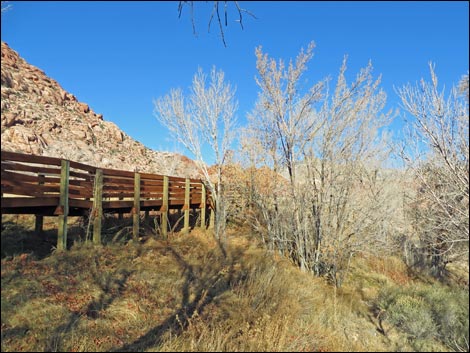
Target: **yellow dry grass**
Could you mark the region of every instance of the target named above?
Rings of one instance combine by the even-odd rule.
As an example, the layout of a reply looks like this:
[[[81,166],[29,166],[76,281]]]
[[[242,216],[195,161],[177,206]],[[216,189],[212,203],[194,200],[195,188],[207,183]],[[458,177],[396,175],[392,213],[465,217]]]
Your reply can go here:
[[[385,351],[409,349],[405,339],[395,329],[387,336],[381,334],[373,303],[381,287],[402,285],[411,282],[402,263],[396,259],[388,260],[359,258],[354,262],[351,274],[341,290],[336,290],[322,279],[302,272],[281,256],[264,251],[245,229],[233,229],[229,230],[225,254],[210,232],[195,230],[188,235],[176,234],[165,240],[149,236],[138,242],[95,246],[77,243],[68,252],[55,252],[41,259],[25,254],[2,258],[2,327],[2,351]]]

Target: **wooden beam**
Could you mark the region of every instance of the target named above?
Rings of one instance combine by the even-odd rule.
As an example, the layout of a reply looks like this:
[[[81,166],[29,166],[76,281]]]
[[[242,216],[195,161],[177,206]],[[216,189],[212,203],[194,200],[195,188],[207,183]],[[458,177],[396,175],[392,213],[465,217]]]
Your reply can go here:
[[[190,179],[186,177],[185,186],[185,194],[184,209],[184,227],[183,231],[185,232],[189,232],[189,225],[190,205]]]
[[[70,165],[68,160],[61,160],[61,171],[60,194],[59,205],[58,209],[60,209],[58,220],[58,231],[57,250],[66,250],[67,240],[67,226],[68,206],[68,195],[69,177]]]
[[[118,218],[119,220],[123,220],[124,219],[123,214],[124,213],[120,212],[118,214]],[[124,199],[121,195],[119,198],[120,202],[121,201]]]
[[[137,240],[139,235],[140,221],[140,175],[137,171],[134,174],[134,205],[132,213],[133,213],[133,236],[135,240]]]
[[[161,229],[162,235],[165,239],[167,238],[168,222],[168,204],[169,196],[168,198],[169,192],[168,194],[169,186],[169,180],[168,176],[164,176],[163,179],[164,184],[163,185],[163,203],[161,209]]]
[[[35,217],[35,233],[40,235],[41,233],[42,235],[43,228],[43,224],[44,216],[42,215],[36,214]],[[45,184],[44,183],[45,176],[42,174],[41,174],[38,175],[39,181],[39,185]]]
[[[20,153],[1,150],[1,160],[17,161],[22,162],[41,164],[60,166],[61,164],[61,159],[53,157],[40,156]]]
[[[102,217],[103,213],[102,203],[103,187],[103,173],[101,169],[97,169],[95,176],[94,194],[93,215],[94,219],[93,220],[93,243],[97,244],[101,244]]]

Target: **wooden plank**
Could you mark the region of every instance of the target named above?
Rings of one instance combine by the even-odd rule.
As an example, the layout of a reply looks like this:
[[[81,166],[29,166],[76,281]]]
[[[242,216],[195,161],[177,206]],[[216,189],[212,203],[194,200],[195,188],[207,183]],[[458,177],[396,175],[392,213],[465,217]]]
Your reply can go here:
[[[163,200],[143,200],[145,201],[141,201],[141,207],[152,207],[156,209],[161,210],[161,208],[163,204]]]
[[[71,199],[69,199],[69,210],[71,207],[78,208],[88,209],[92,208],[93,204],[93,201],[89,200]]]
[[[136,172],[135,171],[134,178],[134,197],[133,218],[133,235],[134,239],[137,239],[139,235],[140,221],[140,174]]]
[[[1,164],[1,170],[6,171],[23,171],[35,173],[39,173],[56,175],[60,175],[60,168],[54,168],[32,165],[28,165],[20,163],[17,163],[9,161],[2,161]]]
[[[141,177],[141,181],[146,180],[158,180],[163,181],[163,175],[148,173],[140,173]]]
[[[163,194],[164,188],[163,190],[163,186],[162,188],[144,188],[146,189],[141,188],[141,194],[147,193],[152,194]]]
[[[72,186],[77,186],[93,190],[93,183],[91,180],[91,178],[89,181],[73,179],[69,179],[69,184],[72,188]],[[58,182],[60,182],[60,179],[57,179]]]
[[[134,176],[134,172],[128,171],[118,170],[114,169],[110,169],[102,168],[104,177],[109,176],[117,176],[122,177],[133,178]]]
[[[115,200],[111,201],[103,201],[103,208],[104,210],[109,209],[130,208],[132,208],[134,204],[134,201],[132,200]]]
[[[22,185],[17,186],[15,185],[2,185],[1,189],[3,193],[8,194],[10,194],[20,196],[43,197],[54,196],[58,196],[59,194],[59,188],[55,189],[53,194],[45,194],[42,190],[38,190],[39,188],[40,187],[36,188],[32,186]]]
[[[61,159],[53,157],[50,157],[26,154],[7,151],[1,150],[1,160],[17,161],[22,162],[51,165],[57,166],[61,166]]]
[[[122,188],[123,189],[117,188],[115,188],[109,189],[104,183],[103,188],[103,192],[107,194],[122,195],[122,197],[132,197],[134,194],[134,189]]]
[[[51,185],[56,185],[54,184],[60,185],[60,175],[59,175],[56,177],[52,177],[45,175],[44,180],[44,184]],[[21,176],[25,176],[25,174],[18,173],[15,175],[19,175],[19,178],[13,178],[13,180],[16,180],[21,179]],[[26,177],[36,177],[31,175],[30,175],[26,175]],[[27,181],[33,183],[35,182],[32,180]],[[39,182],[39,177],[38,180]]]
[[[141,191],[141,198],[146,199],[162,199],[163,197],[163,192],[156,192],[148,193],[150,192],[142,193]]]
[[[171,181],[171,178],[169,181],[169,186],[170,190],[172,188],[184,188],[185,186],[185,182],[175,182]]]
[[[107,201],[103,200],[103,209],[106,210],[125,208],[132,209],[134,205],[134,200],[113,200]],[[153,207],[151,206],[157,207],[162,206],[164,200],[140,200],[140,207]],[[181,209],[184,205],[184,200],[174,200],[168,199],[168,208],[175,209]],[[191,207],[196,207],[201,203],[196,202],[191,204]]]
[[[2,179],[2,188],[13,190],[23,190],[37,193],[50,192],[59,192],[59,184],[53,185],[55,184],[41,185],[29,182],[24,182],[12,180]],[[39,179],[38,182],[39,184]]]
[[[104,184],[104,188],[107,192],[108,190],[111,191],[115,190],[118,191],[134,191],[134,180],[132,185],[127,185],[110,184],[106,183]]]
[[[37,175],[29,175],[21,173],[11,172],[1,171],[1,176],[2,182],[3,184],[4,180],[26,181],[34,183],[38,183],[39,179]]]
[[[2,214],[26,214],[37,215],[39,214],[43,216],[54,216],[54,211],[56,207],[54,206],[40,206],[42,207],[18,208],[10,208],[2,207],[1,210]]]
[[[132,178],[127,178],[120,177],[122,178],[116,177],[108,177],[104,176],[104,184],[107,185],[117,185],[115,186],[124,185],[128,185],[132,187],[133,187],[134,183],[134,179]]]
[[[93,197],[93,191],[91,190],[69,190],[69,199],[89,199]]]
[[[1,200],[1,205],[2,209],[5,208],[27,208],[31,207],[50,206],[57,206],[59,203],[59,195],[52,197],[24,198],[26,197],[3,197]]]
[[[94,203],[93,207],[94,209],[93,232],[93,243],[97,244],[101,244],[101,228],[102,230],[101,224],[103,211],[102,208],[103,181],[103,173],[101,169],[96,169],[95,180],[94,199]]]
[[[69,171],[69,176],[71,177],[80,178],[86,180],[91,180],[91,178],[90,174],[85,173],[81,172],[73,171]]]
[[[65,160],[62,160],[61,165],[61,173],[60,196],[59,205],[63,210],[63,214],[58,215],[58,231],[57,250],[66,250],[67,238],[67,218],[69,209],[68,200],[68,196],[69,167],[70,169],[69,161]]]
[[[141,190],[146,191],[156,191],[163,192],[163,189],[164,185],[162,184],[163,185],[147,186],[141,186]]]
[[[89,172],[91,172],[94,174],[96,173],[97,167],[77,162],[71,161],[70,162],[70,168],[72,168],[82,170]]]
[[[164,182],[163,178],[160,180],[152,180],[146,179],[148,180],[142,180],[141,178],[141,185],[144,186],[159,186],[163,187]]]
[[[134,193],[132,192],[128,192],[124,193],[120,192],[103,192],[103,198],[112,198],[127,197],[132,198],[134,197]]]

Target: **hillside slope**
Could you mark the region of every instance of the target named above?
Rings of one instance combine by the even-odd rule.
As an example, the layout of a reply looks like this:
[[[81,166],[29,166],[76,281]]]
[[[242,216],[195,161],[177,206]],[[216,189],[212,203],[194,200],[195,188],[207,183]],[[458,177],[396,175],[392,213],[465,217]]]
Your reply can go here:
[[[54,80],[48,77],[38,68],[28,63],[6,44],[2,41],[1,46],[1,146],[3,150],[63,158],[101,167],[130,170],[137,168],[143,172],[182,176],[198,177],[194,162],[184,156],[174,153],[153,151],[121,131],[117,125],[104,119],[103,115],[95,112],[85,103],[79,102],[74,95],[66,91]]]
[[[286,259],[264,250],[248,235],[249,229],[230,228],[226,250],[222,252],[210,232],[194,230],[189,234],[174,234],[167,240],[152,236],[142,237],[139,242],[110,242],[114,235],[103,236],[107,244],[99,247],[78,242],[68,252],[55,252],[39,259],[34,252],[2,256],[1,296],[2,308],[2,351],[235,351],[454,351],[468,342],[468,288],[448,287],[430,279],[414,278],[400,260],[392,258],[356,257],[351,264],[351,272],[344,286],[336,290],[322,279],[302,272]],[[2,252],[12,253],[12,244],[18,249],[18,239],[20,235],[25,243],[29,242],[26,228],[7,222],[2,231]]]

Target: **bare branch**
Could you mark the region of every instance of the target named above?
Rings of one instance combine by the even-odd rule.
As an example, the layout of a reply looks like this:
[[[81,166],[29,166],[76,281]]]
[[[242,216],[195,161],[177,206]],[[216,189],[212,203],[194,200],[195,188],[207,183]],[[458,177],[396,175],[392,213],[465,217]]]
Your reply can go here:
[[[215,14],[216,15],[219,29],[223,44],[226,47],[225,35],[223,26],[228,27],[228,5],[229,1],[224,1],[223,18],[222,20],[221,15],[219,9],[219,1],[213,1],[213,4],[211,12],[208,23],[208,32],[210,32],[211,24]],[[193,29],[193,33],[196,34],[194,15],[194,10],[193,12],[194,5],[194,1],[179,1],[178,8],[179,18],[181,17],[182,9],[185,5],[189,5],[191,8],[191,18]],[[238,21],[243,31],[243,13],[245,13],[256,19],[257,19],[255,15],[249,11],[240,7],[238,1],[234,1],[239,17]]]

